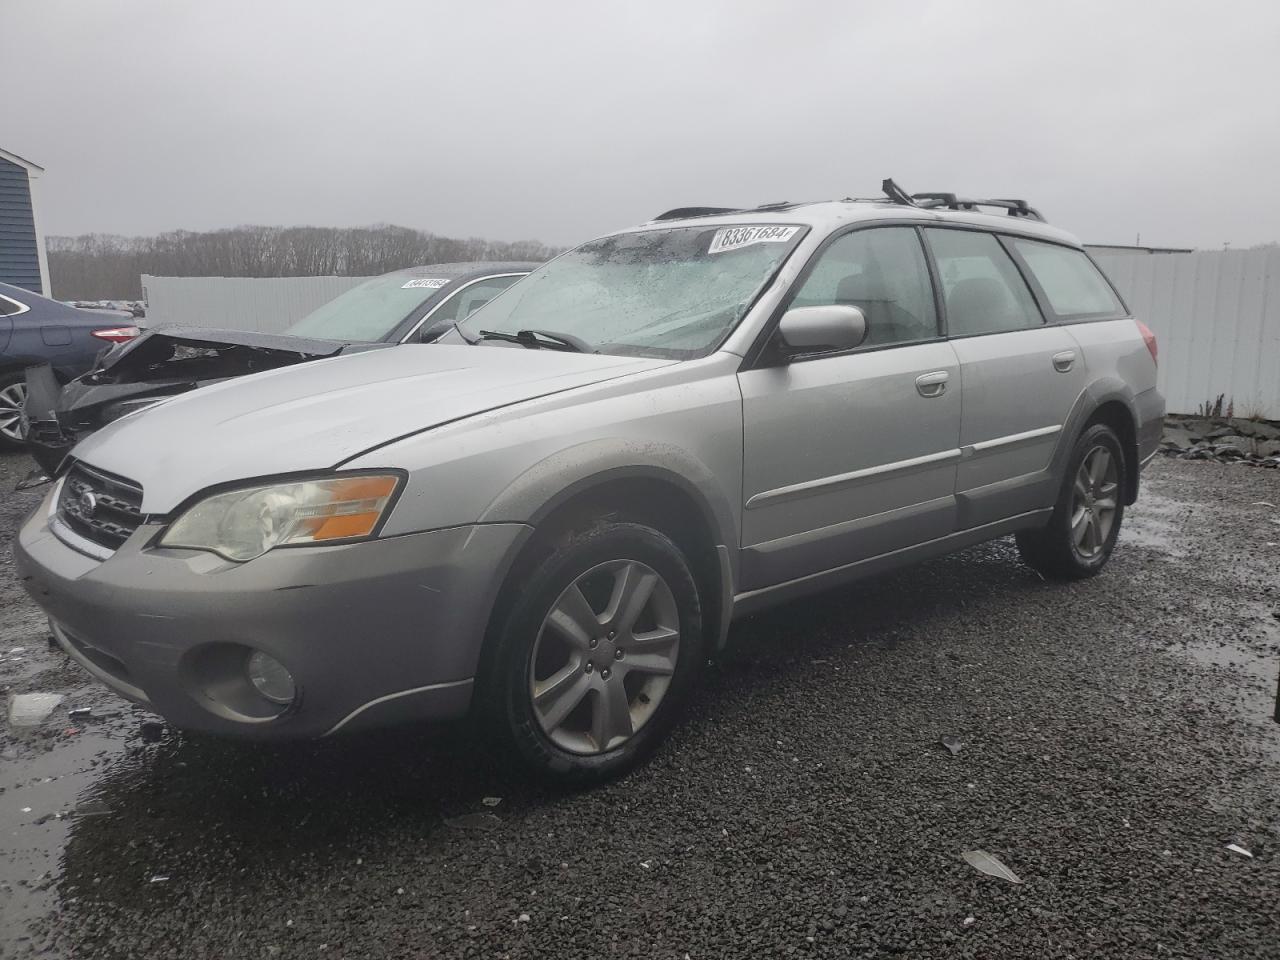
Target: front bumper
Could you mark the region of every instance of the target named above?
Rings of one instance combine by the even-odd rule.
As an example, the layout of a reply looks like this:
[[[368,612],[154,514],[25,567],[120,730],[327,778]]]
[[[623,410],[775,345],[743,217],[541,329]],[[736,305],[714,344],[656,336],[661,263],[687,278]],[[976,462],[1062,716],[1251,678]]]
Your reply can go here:
[[[180,728],[259,738],[303,738],[409,720],[459,716],[467,711],[483,638],[502,571],[531,528],[518,524],[473,525],[344,545],[278,549],[240,565],[206,552],[147,547],[161,527],[143,524],[108,560],[93,559],[64,544],[48,527],[49,497],[23,525],[14,547],[19,575],[29,593],[48,614],[58,643],[93,674],[126,697],[144,703]],[[287,666],[299,690],[292,707],[246,708],[243,689],[231,690],[224,651],[260,649]]]

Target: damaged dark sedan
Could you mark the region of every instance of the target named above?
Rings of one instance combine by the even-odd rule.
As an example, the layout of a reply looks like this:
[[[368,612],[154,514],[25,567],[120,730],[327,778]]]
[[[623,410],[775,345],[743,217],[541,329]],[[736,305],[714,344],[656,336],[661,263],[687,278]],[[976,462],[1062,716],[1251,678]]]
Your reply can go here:
[[[83,438],[108,423],[207,384],[318,359],[405,343],[429,342],[536,267],[536,263],[446,263],[408,268],[360,284],[275,334],[236,330],[173,326],[156,328],[105,353],[90,371],[64,386],[48,364],[26,370],[26,409],[29,449],[43,472],[53,476],[66,453]]]

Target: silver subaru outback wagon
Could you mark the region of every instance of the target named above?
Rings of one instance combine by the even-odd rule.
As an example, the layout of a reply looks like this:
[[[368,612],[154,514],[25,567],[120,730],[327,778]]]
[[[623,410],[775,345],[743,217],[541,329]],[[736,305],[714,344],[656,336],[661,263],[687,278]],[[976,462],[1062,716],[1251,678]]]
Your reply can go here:
[[[412,720],[476,713],[535,771],[578,782],[618,774],[668,731],[709,653],[722,645],[737,615],[1011,533],[1025,561],[1047,577],[1086,578],[1105,566],[1161,429],[1155,343],[1075,240],[1019,201],[967,201],[946,194],[907,196],[888,181],[888,199],[775,205],[752,210],[684,209],[572,249],[512,286],[434,343],[322,360],[215,385],[113,423],[77,446],[55,487],[22,528],[15,550],[22,577],[64,650],[104,684],[188,729],[261,738],[312,737]]]

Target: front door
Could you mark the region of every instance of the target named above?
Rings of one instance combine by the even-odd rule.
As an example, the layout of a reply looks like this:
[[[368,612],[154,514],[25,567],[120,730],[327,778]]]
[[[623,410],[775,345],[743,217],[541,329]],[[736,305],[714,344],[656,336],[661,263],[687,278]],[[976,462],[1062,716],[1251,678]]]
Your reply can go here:
[[[958,360],[950,344],[940,337],[929,273],[917,231],[907,226],[853,230],[831,241],[815,258],[787,307],[840,303],[858,306],[868,319],[868,336],[863,345],[854,351],[803,358],[745,370],[739,375],[744,407],[744,477],[742,589],[752,590],[799,578],[949,534],[955,528],[954,490],[961,418]]]

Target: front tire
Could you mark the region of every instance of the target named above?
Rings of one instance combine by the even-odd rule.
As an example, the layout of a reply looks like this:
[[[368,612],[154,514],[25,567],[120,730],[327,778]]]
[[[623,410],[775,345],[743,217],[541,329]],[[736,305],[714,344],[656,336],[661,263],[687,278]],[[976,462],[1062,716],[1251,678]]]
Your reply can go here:
[[[485,679],[489,718],[501,738],[536,774],[567,784],[586,784],[618,776],[653,750],[674,723],[693,685],[703,656],[701,605],[694,577],[681,550],[663,533],[636,523],[602,519],[588,529],[564,533],[523,583],[508,583],[507,588],[521,590],[502,627]]]
[[[1072,580],[1094,576],[1104,567],[1113,552],[1123,519],[1126,464],[1122,447],[1114,431],[1106,424],[1093,424],[1078,438],[1068,462],[1065,479],[1052,515],[1045,528],[1017,533],[1016,540],[1022,560],[1048,578]]]

